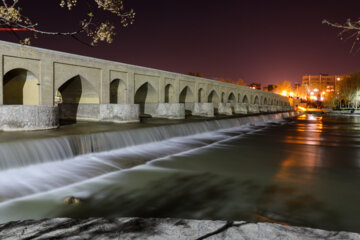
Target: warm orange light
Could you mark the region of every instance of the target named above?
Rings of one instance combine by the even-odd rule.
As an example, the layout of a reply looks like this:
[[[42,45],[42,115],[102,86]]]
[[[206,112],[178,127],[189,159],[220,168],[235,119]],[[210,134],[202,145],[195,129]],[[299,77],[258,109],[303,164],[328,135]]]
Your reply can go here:
[[[306,111],[307,109],[303,107],[299,106],[298,109],[302,111]]]
[[[290,91],[289,96],[293,96],[294,94],[295,93],[291,92]]]
[[[285,89],[283,92],[282,90],[282,95],[285,96],[287,96],[287,91]]]
[[[337,80],[338,81],[342,80],[338,77]]]
[[[319,90],[318,89],[314,89],[314,92],[318,92]]]
[[[322,95],[325,95],[325,91],[324,92],[323,90]]]
[[[314,95],[314,92],[310,92],[310,95]]]
[[[324,101],[324,97],[321,97],[320,100],[323,101]]]

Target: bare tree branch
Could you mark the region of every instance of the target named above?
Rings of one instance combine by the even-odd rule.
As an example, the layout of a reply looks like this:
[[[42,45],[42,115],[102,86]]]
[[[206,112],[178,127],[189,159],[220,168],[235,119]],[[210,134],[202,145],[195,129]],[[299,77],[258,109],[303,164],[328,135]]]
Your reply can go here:
[[[128,11],[124,8],[123,0],[86,0],[89,12],[88,17],[80,22],[79,30],[66,32],[50,31],[45,31],[37,29],[38,25],[37,23],[31,23],[31,19],[21,14],[21,8],[17,7],[19,0],[13,0],[11,6],[4,0],[2,0],[0,4],[0,25],[4,25],[10,28],[18,28],[25,29],[32,34],[69,36],[83,43],[86,43],[78,37],[82,35],[90,40],[90,43],[85,45],[92,46],[100,42],[104,42],[111,43],[115,34],[115,26],[111,24],[108,20],[101,22],[94,16],[91,2],[99,9],[114,14],[120,18],[120,22],[123,27],[125,27],[133,23],[135,17],[135,13],[132,9]],[[70,11],[78,4],[78,0],[58,0],[60,3],[60,7],[66,8]],[[30,38],[24,38],[26,39],[20,40],[26,44],[30,44]]]

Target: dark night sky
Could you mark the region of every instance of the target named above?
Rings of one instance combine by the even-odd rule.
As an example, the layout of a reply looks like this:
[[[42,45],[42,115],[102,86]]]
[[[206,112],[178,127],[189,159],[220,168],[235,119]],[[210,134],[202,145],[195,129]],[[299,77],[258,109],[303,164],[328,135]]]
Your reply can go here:
[[[128,7],[134,9],[137,14],[135,24],[125,29],[120,29],[114,43],[110,45],[101,45],[95,48],[89,48],[74,40],[61,37],[43,37],[33,42],[34,46],[123,62],[181,73],[198,72],[210,78],[221,77],[236,79],[242,77],[247,83],[259,82],[264,85],[285,80],[299,82],[303,74],[316,74],[320,73],[339,74],[360,71],[360,54],[349,53],[353,41],[344,42],[337,38],[338,31],[320,23],[324,18],[343,23],[347,18],[358,19],[360,4],[359,0],[300,0],[285,1],[281,0],[233,0],[213,1],[197,0],[125,0]],[[41,24],[41,28],[47,30],[63,30],[76,29],[79,19],[86,13],[81,5],[70,14],[56,5],[58,1],[33,0],[29,1],[21,0],[22,7],[27,15]],[[6,32],[0,32],[0,40],[18,42]]]

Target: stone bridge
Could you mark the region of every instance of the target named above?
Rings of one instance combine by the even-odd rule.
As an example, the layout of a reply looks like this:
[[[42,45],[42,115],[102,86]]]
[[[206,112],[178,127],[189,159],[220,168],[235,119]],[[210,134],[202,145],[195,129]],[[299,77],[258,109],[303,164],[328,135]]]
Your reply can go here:
[[[217,114],[254,114],[264,112],[278,112],[290,110],[288,98],[276,94],[252,89],[247,87],[186,75],[110,61],[21,45],[0,41],[1,56],[0,61],[0,69],[3,79],[0,83],[0,129],[6,130],[27,129],[39,129],[50,128],[58,126],[59,119],[76,120],[87,120],[121,122],[139,121],[139,115],[145,115],[156,117],[182,119],[188,114],[211,117]]]

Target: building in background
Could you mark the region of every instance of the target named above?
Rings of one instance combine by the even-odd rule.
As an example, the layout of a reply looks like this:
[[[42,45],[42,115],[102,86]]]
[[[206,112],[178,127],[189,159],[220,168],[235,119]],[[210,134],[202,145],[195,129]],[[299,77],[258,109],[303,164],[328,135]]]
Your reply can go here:
[[[345,77],[342,75],[335,75],[322,74],[318,75],[306,75],[302,76],[302,80],[301,87],[307,98],[311,100],[319,101],[323,101],[327,95],[335,93],[336,90],[336,86],[337,82],[341,81]]]
[[[340,81],[345,77],[342,75],[335,75],[322,74],[318,75],[304,75],[302,78],[302,86],[306,91],[311,92],[316,91],[316,90],[321,92],[325,91],[326,92],[335,92],[336,86],[336,82]]]

